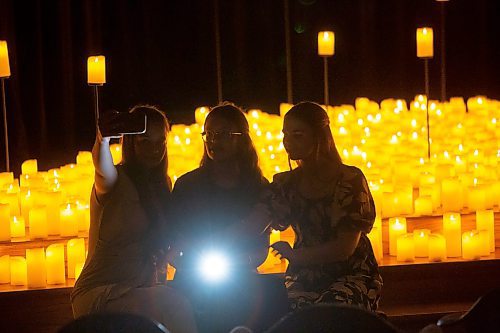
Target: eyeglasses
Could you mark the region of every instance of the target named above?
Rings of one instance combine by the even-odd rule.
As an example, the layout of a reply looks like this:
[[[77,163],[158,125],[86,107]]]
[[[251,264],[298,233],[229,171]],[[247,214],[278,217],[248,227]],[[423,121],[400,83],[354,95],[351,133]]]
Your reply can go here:
[[[205,142],[210,141],[219,140],[224,141],[228,141],[233,138],[232,137],[236,136],[240,136],[244,134],[240,132],[221,131],[221,132],[206,131],[201,133],[202,138]]]

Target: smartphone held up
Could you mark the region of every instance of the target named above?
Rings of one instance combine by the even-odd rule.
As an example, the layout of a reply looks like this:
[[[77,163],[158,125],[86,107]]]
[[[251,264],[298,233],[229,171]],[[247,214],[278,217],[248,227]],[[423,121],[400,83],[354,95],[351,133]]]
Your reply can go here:
[[[103,112],[99,119],[98,124],[100,132],[103,137],[119,137],[126,134],[141,134],[146,132],[147,118],[145,114],[137,112],[119,112],[114,110]]]

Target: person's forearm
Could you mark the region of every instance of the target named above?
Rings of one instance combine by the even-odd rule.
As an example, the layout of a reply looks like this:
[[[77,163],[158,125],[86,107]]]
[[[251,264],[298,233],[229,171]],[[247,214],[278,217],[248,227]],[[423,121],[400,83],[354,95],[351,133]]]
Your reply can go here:
[[[293,257],[291,258],[294,264],[303,266],[310,265],[324,264],[326,263],[344,261],[348,259],[353,253],[359,241],[360,233],[354,233],[347,236],[339,237],[335,240],[317,246],[309,247],[304,247],[293,250]]]
[[[113,187],[117,179],[117,172],[113,162],[112,156],[110,151],[109,142],[110,138],[102,138],[98,133],[92,152],[93,161],[95,169],[95,185],[97,193],[101,194],[109,192]]]

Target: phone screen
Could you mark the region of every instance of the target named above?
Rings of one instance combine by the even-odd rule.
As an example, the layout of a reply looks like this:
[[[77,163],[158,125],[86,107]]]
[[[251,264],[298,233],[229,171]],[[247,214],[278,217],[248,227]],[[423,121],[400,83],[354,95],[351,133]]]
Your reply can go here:
[[[136,113],[123,112],[111,111],[103,113],[99,119],[99,129],[102,136],[120,136],[126,134],[140,134],[145,133],[146,129],[147,121],[146,115],[138,112]]]

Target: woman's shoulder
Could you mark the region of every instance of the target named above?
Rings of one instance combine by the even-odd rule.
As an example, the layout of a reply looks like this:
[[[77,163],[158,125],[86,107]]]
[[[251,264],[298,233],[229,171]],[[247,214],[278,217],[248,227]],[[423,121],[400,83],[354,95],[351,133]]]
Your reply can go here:
[[[287,171],[278,173],[273,176],[272,184],[275,185],[284,185],[289,183],[292,182],[297,172],[295,168],[294,170]]]
[[[206,175],[203,169],[201,168],[197,168],[193,170],[192,170],[181,176],[175,181],[174,187],[174,191],[177,189],[186,187],[195,186],[199,185],[200,182],[202,182],[206,181]]]
[[[352,165],[342,164],[342,180],[350,182],[355,181],[359,179],[364,179],[364,175],[362,171],[357,167]]]

